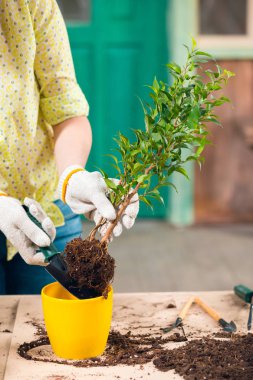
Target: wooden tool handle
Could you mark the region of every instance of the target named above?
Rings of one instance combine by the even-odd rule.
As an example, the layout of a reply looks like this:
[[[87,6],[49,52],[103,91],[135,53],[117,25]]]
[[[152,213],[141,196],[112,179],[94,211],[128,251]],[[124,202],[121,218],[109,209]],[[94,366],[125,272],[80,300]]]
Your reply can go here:
[[[221,318],[218,313],[202,301],[200,298],[196,297],[194,301],[197,304],[213,318],[214,320],[219,321]]]
[[[178,316],[180,318],[183,320],[185,317],[190,308],[194,301],[194,297],[192,297],[194,296],[190,297],[186,304],[185,304],[183,308],[180,312]]]

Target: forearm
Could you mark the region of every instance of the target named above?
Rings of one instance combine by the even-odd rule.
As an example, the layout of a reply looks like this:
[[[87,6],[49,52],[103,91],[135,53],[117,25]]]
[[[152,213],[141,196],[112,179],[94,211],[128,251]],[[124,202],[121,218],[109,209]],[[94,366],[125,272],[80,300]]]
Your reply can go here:
[[[54,129],[55,147],[54,151],[59,175],[65,170],[65,168],[71,165],[78,165],[85,166],[90,152],[92,141],[92,136],[90,124],[86,116],[79,116],[67,120],[53,127]]]

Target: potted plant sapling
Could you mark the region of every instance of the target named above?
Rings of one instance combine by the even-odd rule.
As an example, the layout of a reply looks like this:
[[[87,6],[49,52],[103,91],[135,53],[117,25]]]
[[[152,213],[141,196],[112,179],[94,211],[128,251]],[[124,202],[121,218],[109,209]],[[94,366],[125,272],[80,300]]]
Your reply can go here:
[[[181,67],[174,62],[167,65],[172,82],[168,84],[155,79],[150,87],[150,102],[142,104],[144,114],[145,128],[133,130],[135,137],[134,142],[120,132],[115,139],[117,146],[117,155],[111,155],[113,166],[116,170],[118,182],[112,181],[102,169],[101,171],[109,190],[108,196],[117,211],[117,218],[109,226],[103,238],[97,239],[96,232],[108,221],[102,218],[86,239],[75,239],[68,243],[63,253],[73,285],[83,291],[84,298],[91,298],[71,302],[90,303],[84,312],[89,314],[89,320],[82,323],[88,325],[89,335],[95,337],[91,333],[91,329],[99,330],[101,336],[101,325],[103,330],[103,342],[98,350],[92,350],[75,358],[95,356],[103,352],[109,331],[111,315],[111,306],[101,312],[98,308],[89,310],[89,306],[95,306],[94,300],[98,300],[103,306],[108,302],[112,303],[112,289],[111,284],[113,279],[115,263],[113,258],[108,254],[108,246],[112,232],[132,198],[138,193],[140,200],[152,208],[152,200],[163,201],[159,189],[164,186],[175,187],[170,180],[171,175],[176,172],[188,178],[187,172],[184,166],[187,161],[203,162],[202,153],[208,141],[208,122],[220,125],[215,109],[230,100],[221,95],[220,91],[233,74],[214,63],[215,70],[206,69],[201,65],[211,59],[210,55],[197,49],[194,39],[191,48],[186,47],[187,51],[186,63]],[[46,326],[51,324],[47,319],[55,320],[55,313],[46,317],[45,311]],[[100,323],[97,316],[99,312],[102,319],[106,320],[106,324]],[[58,315],[61,320],[65,311],[61,310]],[[76,325],[80,329],[81,320]],[[93,339],[93,346],[98,343]]]

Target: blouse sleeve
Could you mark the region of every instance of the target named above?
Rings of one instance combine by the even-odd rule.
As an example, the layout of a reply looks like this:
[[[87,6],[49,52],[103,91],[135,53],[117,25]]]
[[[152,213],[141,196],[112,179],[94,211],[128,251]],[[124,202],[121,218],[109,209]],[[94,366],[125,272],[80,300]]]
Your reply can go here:
[[[35,75],[39,85],[40,91],[40,107],[46,121],[51,125],[55,125],[69,118],[76,116],[87,116],[89,112],[89,106],[85,97],[76,81],[75,73],[65,24],[61,13],[55,0],[29,0],[30,11],[36,40],[36,51],[34,65]]]

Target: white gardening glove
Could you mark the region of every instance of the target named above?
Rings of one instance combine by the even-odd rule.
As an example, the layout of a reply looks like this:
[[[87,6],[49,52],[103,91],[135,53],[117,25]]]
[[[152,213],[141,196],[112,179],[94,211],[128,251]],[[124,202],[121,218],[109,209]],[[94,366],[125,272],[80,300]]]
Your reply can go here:
[[[56,232],[52,221],[45,213],[38,202],[28,198],[25,198],[24,203],[29,209],[29,211],[41,224],[46,233],[41,230],[38,226],[29,219],[19,200],[8,196],[0,196],[0,230],[13,245],[27,264],[38,265],[48,265],[44,261],[44,255],[40,252],[36,253],[37,247],[44,247],[50,245],[50,237],[52,241],[55,237]]]
[[[116,211],[106,195],[108,192],[108,188],[102,176],[99,172],[89,172],[83,169],[81,166],[74,165],[67,168],[62,174],[59,182],[58,191],[59,196],[72,210],[75,214],[83,214],[88,218],[94,220],[96,224],[100,221],[101,217],[103,217],[112,222],[116,217]],[[138,194],[132,198],[132,202],[127,208],[124,213],[121,220],[114,229],[114,235],[119,236],[122,231],[122,223],[127,228],[131,228],[138,213],[139,207]],[[108,223],[102,227],[100,232],[103,236],[108,227]],[[117,182],[119,180],[113,180]]]

